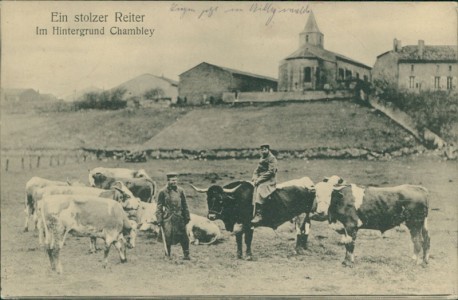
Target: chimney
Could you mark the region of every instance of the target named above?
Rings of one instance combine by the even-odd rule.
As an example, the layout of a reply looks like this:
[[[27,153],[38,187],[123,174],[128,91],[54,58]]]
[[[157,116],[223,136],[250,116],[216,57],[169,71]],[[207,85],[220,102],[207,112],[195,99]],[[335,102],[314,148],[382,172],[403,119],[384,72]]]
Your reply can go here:
[[[401,41],[396,39],[396,37],[393,41],[393,51],[396,52],[400,52],[402,47],[401,45]]]
[[[424,44],[425,46],[424,40],[419,40],[418,43],[418,54],[421,59],[423,58],[424,52]]]

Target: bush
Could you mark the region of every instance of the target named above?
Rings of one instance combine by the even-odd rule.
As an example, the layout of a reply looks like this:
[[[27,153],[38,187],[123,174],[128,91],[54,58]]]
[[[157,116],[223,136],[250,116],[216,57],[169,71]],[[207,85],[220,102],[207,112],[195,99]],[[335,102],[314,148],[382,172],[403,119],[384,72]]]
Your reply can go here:
[[[123,97],[127,90],[121,88],[109,91],[104,91],[100,93],[94,92],[87,93],[83,95],[82,100],[75,101],[75,110],[86,109],[114,110],[125,108],[127,105],[127,101],[123,100]]]
[[[412,117],[415,122],[417,128],[420,132],[425,128],[429,129],[440,136],[445,137],[449,137],[451,133],[453,125],[458,122],[458,102],[457,104],[458,94],[456,91],[421,91],[416,93],[398,89],[395,85],[386,81],[379,80],[374,82],[379,99],[387,104],[400,109]]]

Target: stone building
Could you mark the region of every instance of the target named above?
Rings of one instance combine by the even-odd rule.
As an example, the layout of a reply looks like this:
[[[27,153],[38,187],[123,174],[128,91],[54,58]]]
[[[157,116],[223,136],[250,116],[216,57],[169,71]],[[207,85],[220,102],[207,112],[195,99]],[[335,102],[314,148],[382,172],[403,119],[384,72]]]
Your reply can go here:
[[[206,62],[202,62],[196,66],[186,71],[179,75],[178,94],[181,101],[184,101],[188,104],[196,104],[217,103],[222,101],[223,93],[228,92],[238,93],[241,92],[268,92],[277,90],[277,79],[249,73],[232,69],[211,64]]]
[[[278,91],[295,91],[318,90],[324,89],[326,85],[333,88],[340,88],[348,86],[348,82],[355,79],[359,79],[367,81],[371,81],[371,67],[342,55],[324,49],[324,35],[319,29],[313,12],[311,12],[305,27],[303,31],[299,34],[299,48],[294,52],[280,62],[279,70]]]
[[[427,46],[423,40],[419,40],[417,45],[410,45],[402,47],[401,41],[394,39],[393,44],[393,49],[378,56],[372,72],[373,80],[384,80],[396,85],[397,87],[407,89],[412,91],[429,90],[451,90],[457,88],[458,67],[457,62],[457,46],[449,46],[445,45],[435,46]]]

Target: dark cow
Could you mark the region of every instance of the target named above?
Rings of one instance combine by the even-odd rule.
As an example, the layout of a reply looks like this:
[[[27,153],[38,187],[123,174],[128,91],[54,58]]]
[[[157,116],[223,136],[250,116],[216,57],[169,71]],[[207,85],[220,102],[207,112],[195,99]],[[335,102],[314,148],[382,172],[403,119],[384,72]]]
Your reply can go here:
[[[100,173],[93,174],[93,186],[99,188],[106,189],[110,189],[116,182],[120,181],[132,192],[134,196],[140,198],[141,201],[151,203],[153,200],[157,191],[157,186],[155,182],[151,179],[146,177],[142,178],[128,178],[110,177]]]
[[[208,212],[208,218],[212,220],[217,219],[221,219],[224,223],[227,230],[235,233],[237,244],[237,257],[242,259],[242,238],[245,234],[246,254],[246,260],[252,260],[251,244],[253,235],[253,228],[251,221],[253,214],[253,207],[252,200],[254,187],[250,182],[244,181],[236,181],[223,187],[216,185],[211,186],[207,189],[199,189],[193,186],[194,189],[199,192],[206,192],[207,196]],[[306,216],[300,227],[302,232],[297,234],[296,251],[300,253],[306,246],[310,224],[310,219],[309,215],[314,207],[315,192],[313,188],[313,182],[307,177],[304,178],[281,184],[278,187],[269,197],[264,204],[264,217],[262,222],[256,226],[263,226],[275,229],[280,225],[305,212]],[[234,228],[236,223],[241,224],[242,229]]]
[[[244,236],[246,248],[246,259],[251,261],[252,257],[251,246],[253,235],[253,229],[251,224],[251,220],[253,216],[253,207],[252,200],[254,188],[250,182],[244,181],[238,181],[227,184],[223,187],[214,184],[207,189],[200,189],[190,185],[198,192],[206,193],[207,197],[208,211],[208,219],[212,220],[221,219],[225,225],[226,230],[235,234],[237,246],[237,258],[241,259],[243,257],[242,240]],[[241,224],[242,228],[234,228],[235,223]]]
[[[420,253],[423,249],[423,261],[426,265],[429,259],[430,239],[427,227],[428,205],[428,191],[424,187],[407,184],[393,187],[371,187],[363,188],[351,183],[350,185],[327,187],[332,189],[331,193],[327,190],[322,190],[317,184],[317,215],[327,215],[331,227],[343,236],[342,242],[346,245],[346,255],[343,264],[351,267],[354,262],[354,248],[358,229],[369,229],[378,230],[382,233],[403,223],[408,227],[414,246],[414,258],[417,264],[421,263]],[[330,195],[326,197],[318,197],[319,194]]]

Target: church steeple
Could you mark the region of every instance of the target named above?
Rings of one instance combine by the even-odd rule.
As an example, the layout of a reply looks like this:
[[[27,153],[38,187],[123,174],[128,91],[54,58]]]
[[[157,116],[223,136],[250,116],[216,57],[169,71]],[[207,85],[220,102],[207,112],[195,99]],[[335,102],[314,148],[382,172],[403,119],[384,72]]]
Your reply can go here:
[[[311,11],[308,19],[304,29],[299,35],[300,35],[300,46],[307,44],[313,45],[322,48],[324,47],[324,36],[320,31],[317,24],[313,11]]]

